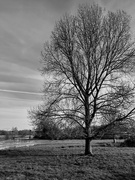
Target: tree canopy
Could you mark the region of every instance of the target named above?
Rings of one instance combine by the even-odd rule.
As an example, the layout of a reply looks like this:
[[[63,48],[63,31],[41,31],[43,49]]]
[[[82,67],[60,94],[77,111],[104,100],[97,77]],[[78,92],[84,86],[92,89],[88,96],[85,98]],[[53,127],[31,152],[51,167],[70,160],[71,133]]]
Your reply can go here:
[[[134,115],[134,88],[133,75],[135,51],[135,44],[130,29],[130,18],[125,11],[119,10],[115,12],[105,12],[99,5],[95,4],[91,5],[85,4],[79,6],[76,15],[65,15],[57,22],[51,35],[50,41],[44,44],[44,49],[42,52],[42,73],[45,77],[44,88],[44,105],[41,106],[35,111],[37,120],[41,120],[50,119],[63,124],[71,126],[79,125],[83,128],[84,134],[84,138],[86,139],[85,150],[85,154],[90,154],[90,141],[100,133],[117,122],[126,121],[130,121]],[[95,131],[91,131],[92,124],[97,124],[99,127]],[[103,124],[105,126],[99,126]]]

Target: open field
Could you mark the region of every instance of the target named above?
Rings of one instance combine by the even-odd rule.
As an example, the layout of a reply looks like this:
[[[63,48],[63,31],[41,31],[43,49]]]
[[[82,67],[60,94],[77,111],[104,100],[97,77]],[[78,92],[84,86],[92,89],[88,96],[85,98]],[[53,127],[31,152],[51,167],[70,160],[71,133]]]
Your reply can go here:
[[[38,141],[38,144],[33,146],[16,148],[14,147],[4,150],[0,150],[0,180],[53,180],[135,180],[135,148],[113,147],[110,141],[97,141],[93,142],[93,148],[94,156],[84,156],[84,141],[80,140],[68,140],[66,141]]]
[[[84,144],[84,140],[61,140],[63,141],[56,140],[52,141],[54,140],[34,140],[20,139],[10,140],[12,139],[8,140],[1,140],[0,143],[0,151],[1,149],[5,149],[17,147],[31,146],[39,144],[43,144],[47,147],[49,146],[53,147],[66,146],[73,146],[71,145],[75,146],[79,145],[83,146]],[[104,142],[109,143],[114,141],[112,140],[96,140],[92,141],[92,143],[94,146],[99,144],[100,142],[100,145],[104,143]],[[122,140],[118,140],[118,142],[124,141]]]

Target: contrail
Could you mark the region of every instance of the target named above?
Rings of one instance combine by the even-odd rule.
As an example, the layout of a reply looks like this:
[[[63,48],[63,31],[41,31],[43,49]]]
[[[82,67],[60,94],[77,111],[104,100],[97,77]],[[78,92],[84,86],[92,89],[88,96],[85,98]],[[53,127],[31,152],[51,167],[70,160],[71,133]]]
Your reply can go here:
[[[43,95],[43,93],[29,92],[25,91],[21,91],[9,90],[0,89],[0,92],[7,92],[14,93],[23,94],[36,95]]]

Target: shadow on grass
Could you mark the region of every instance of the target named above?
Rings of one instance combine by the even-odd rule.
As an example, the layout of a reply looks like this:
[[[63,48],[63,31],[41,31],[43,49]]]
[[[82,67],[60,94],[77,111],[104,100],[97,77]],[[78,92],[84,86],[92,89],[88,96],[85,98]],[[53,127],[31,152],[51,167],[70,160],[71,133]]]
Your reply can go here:
[[[115,176],[117,180],[135,180],[135,172],[130,174],[129,173],[125,173],[123,172],[122,174],[118,174]]]
[[[58,150],[60,151],[56,151],[52,150],[52,152],[50,148],[50,150],[39,150],[41,151],[35,150],[37,151],[31,150],[26,150],[22,151],[24,150],[12,149],[8,149],[10,150],[0,150],[0,156],[13,157],[17,157],[21,156],[25,157],[29,156],[27,157],[36,157],[34,156],[43,157],[47,157],[51,156],[52,157],[58,157],[56,156],[63,157],[65,156],[72,157],[78,156],[76,157],[83,156],[87,156],[83,153],[75,152],[72,153],[70,150],[70,152],[66,152],[66,150],[62,151]]]

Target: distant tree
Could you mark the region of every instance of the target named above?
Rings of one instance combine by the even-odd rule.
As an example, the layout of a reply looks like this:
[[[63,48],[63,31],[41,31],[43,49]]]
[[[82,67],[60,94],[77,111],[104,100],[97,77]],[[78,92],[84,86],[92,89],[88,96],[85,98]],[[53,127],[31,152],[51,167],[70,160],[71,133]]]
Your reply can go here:
[[[83,139],[83,129],[79,126],[77,125],[73,127],[69,127],[69,126],[64,128],[62,131],[61,138],[64,139]]]
[[[131,80],[134,66],[135,48],[135,42],[131,39],[130,24],[130,18],[125,12],[120,10],[116,12],[106,12],[102,10],[103,9],[94,3],[92,6],[86,5],[79,6],[77,14],[75,16],[71,15],[65,15],[61,20],[57,22],[51,36],[50,42],[45,42],[44,49],[42,52],[42,66],[43,64],[42,72],[45,78],[44,89],[44,99],[45,97],[44,105],[40,107],[36,113],[42,115],[35,120],[35,125],[39,119],[44,121],[47,117],[49,120],[54,120],[71,127],[77,124],[83,129],[85,141],[85,155],[92,154],[91,142],[98,134],[103,132],[108,128],[112,126],[117,122],[126,121],[133,119],[134,113],[134,85]],[[103,122],[104,126],[99,126],[93,132],[92,129],[93,124],[102,125]]]
[[[119,122],[117,123],[116,121],[116,123],[109,127],[105,130],[100,132],[97,137],[97,138],[102,139],[113,139],[114,143],[116,139],[122,139],[126,138],[132,134],[131,131],[131,129],[126,122]],[[101,127],[100,125],[100,128],[103,128],[104,125],[102,125]],[[94,127],[96,128],[95,129],[97,128],[98,130],[99,127]]]
[[[30,137],[33,133],[33,131],[26,129],[22,130],[20,130],[19,129],[18,134],[21,138],[25,138],[24,137],[29,135]]]
[[[8,131],[4,130],[0,130],[0,135],[6,135],[6,132]]]
[[[12,131],[11,129],[12,133],[12,137],[13,139],[18,135],[18,131],[17,127],[12,127]]]
[[[43,108],[42,106],[35,109],[34,107],[34,109],[30,111],[30,118],[32,119],[32,123],[35,128],[34,127],[35,131],[35,137],[45,139],[60,139],[61,134],[61,130],[58,124],[52,119],[52,120],[47,118],[47,117],[44,116],[44,114],[42,114],[41,107]]]

